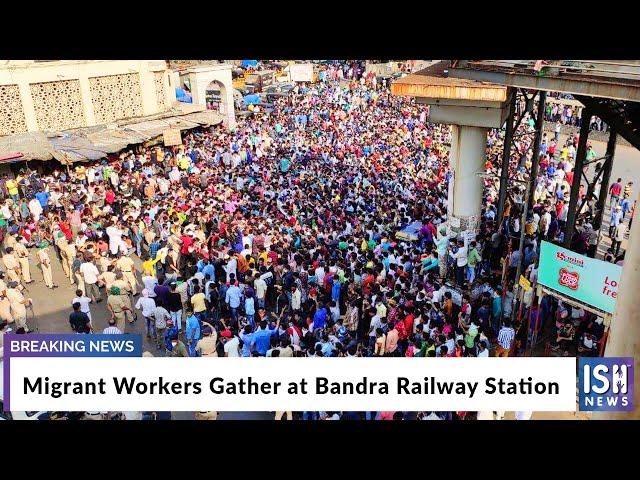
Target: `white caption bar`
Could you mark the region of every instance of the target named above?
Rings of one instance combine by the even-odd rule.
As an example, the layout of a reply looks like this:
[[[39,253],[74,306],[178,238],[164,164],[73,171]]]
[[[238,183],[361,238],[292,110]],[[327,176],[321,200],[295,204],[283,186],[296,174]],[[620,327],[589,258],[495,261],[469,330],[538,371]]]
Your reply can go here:
[[[480,411],[485,410],[576,411],[576,364],[573,358],[231,358],[54,358],[17,357],[10,360],[10,402],[12,411],[318,411]],[[122,384],[133,386],[132,393],[117,393],[116,384]],[[301,380],[306,380],[306,393],[302,393]]]

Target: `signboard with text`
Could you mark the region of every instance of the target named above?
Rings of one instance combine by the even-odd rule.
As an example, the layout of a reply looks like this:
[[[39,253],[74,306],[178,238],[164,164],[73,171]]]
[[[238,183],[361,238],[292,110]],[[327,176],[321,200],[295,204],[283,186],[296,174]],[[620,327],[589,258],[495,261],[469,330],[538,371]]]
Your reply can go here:
[[[169,129],[163,131],[163,142],[165,146],[174,146],[182,144],[181,131],[180,129]]]
[[[548,242],[542,242],[541,248],[538,283],[582,302],[609,313],[613,313],[617,298],[622,267],[614,264],[582,255]]]

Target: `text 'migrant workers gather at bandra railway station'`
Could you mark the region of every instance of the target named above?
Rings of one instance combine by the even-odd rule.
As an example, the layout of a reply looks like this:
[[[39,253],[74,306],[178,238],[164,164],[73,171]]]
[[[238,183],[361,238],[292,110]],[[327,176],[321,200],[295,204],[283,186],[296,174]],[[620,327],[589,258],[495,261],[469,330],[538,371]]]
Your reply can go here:
[[[145,356],[198,357],[411,357],[427,363],[430,357],[634,356],[640,321],[632,299],[640,270],[639,232],[633,232],[640,167],[640,137],[637,133],[640,61],[509,60],[313,61],[252,60],[198,61],[62,61],[0,61],[0,319],[3,333],[142,334]],[[275,419],[422,419],[437,420],[590,418],[587,413],[452,412],[275,412]],[[81,418],[274,418],[274,412],[193,412],[84,412]]]

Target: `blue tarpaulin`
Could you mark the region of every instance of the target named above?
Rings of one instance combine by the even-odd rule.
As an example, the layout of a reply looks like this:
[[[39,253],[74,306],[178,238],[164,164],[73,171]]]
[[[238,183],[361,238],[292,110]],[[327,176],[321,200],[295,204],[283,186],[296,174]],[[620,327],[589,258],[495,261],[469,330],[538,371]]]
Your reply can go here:
[[[422,226],[422,222],[416,221],[404,227],[401,231],[396,233],[396,238],[404,240],[414,240],[414,241],[418,239],[418,233]]]
[[[242,60],[241,65],[244,68],[250,67],[254,67],[257,65],[258,61],[256,60]]]
[[[246,95],[243,99],[246,105],[248,105],[257,104],[261,102],[260,96],[256,94],[252,94],[250,95]]]
[[[176,100],[185,103],[191,103],[193,102],[191,94],[182,88],[178,87],[176,87]]]

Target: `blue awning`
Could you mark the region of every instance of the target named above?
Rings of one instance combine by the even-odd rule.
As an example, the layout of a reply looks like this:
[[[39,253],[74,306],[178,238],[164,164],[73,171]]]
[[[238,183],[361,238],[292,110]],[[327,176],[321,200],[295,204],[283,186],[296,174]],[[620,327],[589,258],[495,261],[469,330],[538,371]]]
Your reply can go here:
[[[256,94],[253,94],[249,95],[245,95],[243,99],[246,105],[258,104],[262,101],[261,100],[260,96]]]
[[[250,67],[254,67],[257,65],[258,61],[256,60],[242,60],[241,62],[241,66],[244,68]]]

